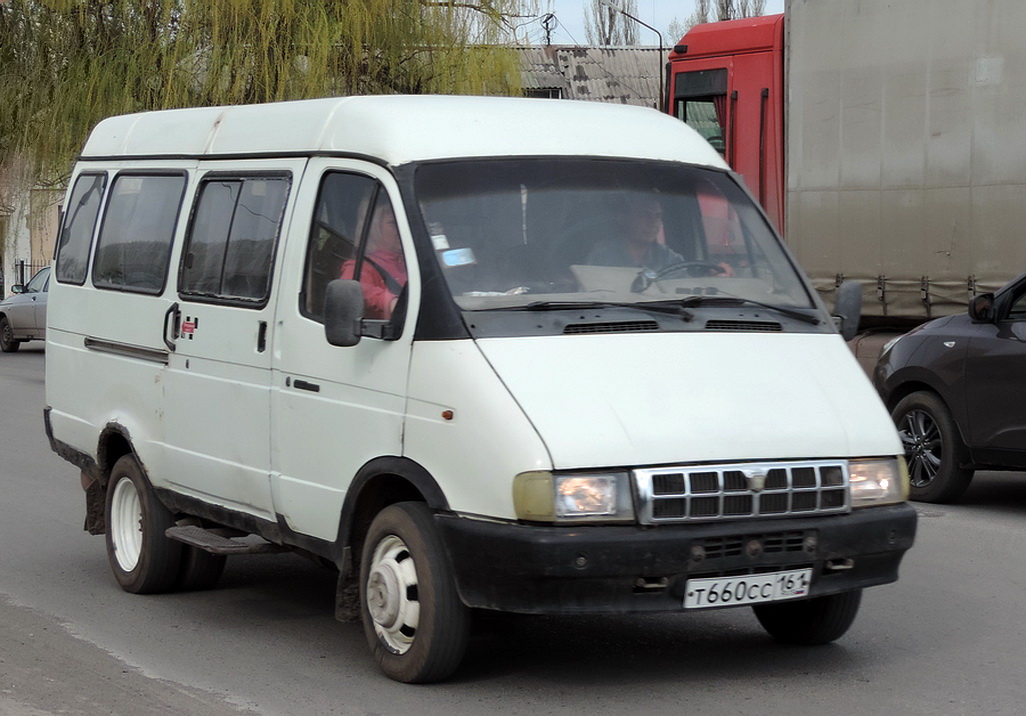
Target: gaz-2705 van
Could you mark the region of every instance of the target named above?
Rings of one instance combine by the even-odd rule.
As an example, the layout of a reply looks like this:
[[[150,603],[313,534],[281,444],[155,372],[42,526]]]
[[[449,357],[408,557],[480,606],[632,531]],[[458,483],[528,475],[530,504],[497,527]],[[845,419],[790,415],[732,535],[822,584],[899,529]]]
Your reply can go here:
[[[885,409],[838,332],[854,330],[858,309],[844,289],[832,317],[751,198],[714,149],[683,123],[653,110],[545,100],[396,96],[337,98],[264,105],[162,111],[109,118],[94,128],[71,178],[53,271],[47,337],[47,429],[53,449],[81,470],[90,533],[105,533],[110,565],[121,587],[136,594],[213,587],[231,553],[294,550],[338,567],[340,616],[354,591],[374,659],[388,676],[407,683],[442,679],[457,669],[466,648],[473,608],[535,614],[675,612],[750,605],[768,634],[784,642],[818,644],[840,638],[857,614],[862,588],[893,582],[916,529],[900,441]]]

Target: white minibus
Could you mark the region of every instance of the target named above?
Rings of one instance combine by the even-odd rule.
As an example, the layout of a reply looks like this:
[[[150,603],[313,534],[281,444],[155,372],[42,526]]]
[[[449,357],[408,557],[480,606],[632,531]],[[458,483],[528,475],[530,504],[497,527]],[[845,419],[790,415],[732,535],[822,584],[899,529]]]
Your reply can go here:
[[[354,593],[372,654],[385,675],[405,683],[439,680],[455,672],[465,651],[474,609],[537,614],[675,612],[750,605],[768,634],[785,643],[820,644],[839,638],[857,616],[862,588],[892,582],[916,532],[901,444],[889,416],[844,341],[857,324],[859,299],[843,285],[831,316],[757,205],[717,152],[684,123],[654,110],[580,102],[499,98],[382,96],[160,111],[108,118],[93,130],[70,179],[52,274],[46,342],[46,427],[53,449],[81,470],[89,533],[105,535],[110,565],[120,587],[135,593],[212,588],[231,554],[293,550],[338,570],[338,616],[347,616]]]

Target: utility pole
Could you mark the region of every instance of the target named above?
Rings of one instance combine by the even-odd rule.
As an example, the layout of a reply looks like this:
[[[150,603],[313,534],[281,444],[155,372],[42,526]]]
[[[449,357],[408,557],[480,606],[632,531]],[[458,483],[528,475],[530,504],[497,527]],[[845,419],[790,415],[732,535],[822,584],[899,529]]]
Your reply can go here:
[[[601,4],[606,6],[616,11],[644,27],[654,32],[659,37],[659,58],[658,62],[659,94],[658,107],[661,111],[665,111],[664,102],[664,73],[663,69],[664,53],[664,43],[662,34],[655,28],[606,0],[601,0]]]

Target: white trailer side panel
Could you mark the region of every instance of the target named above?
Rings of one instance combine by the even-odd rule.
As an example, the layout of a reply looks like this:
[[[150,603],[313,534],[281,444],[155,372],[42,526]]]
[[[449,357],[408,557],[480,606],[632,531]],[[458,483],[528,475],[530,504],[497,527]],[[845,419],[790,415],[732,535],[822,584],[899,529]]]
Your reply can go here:
[[[786,71],[787,240],[819,289],[829,298],[839,274],[864,284],[864,315],[923,319],[960,311],[972,294],[994,289],[1026,269],[1026,40],[1026,3],[1019,0],[933,0],[929,2],[787,0]]]

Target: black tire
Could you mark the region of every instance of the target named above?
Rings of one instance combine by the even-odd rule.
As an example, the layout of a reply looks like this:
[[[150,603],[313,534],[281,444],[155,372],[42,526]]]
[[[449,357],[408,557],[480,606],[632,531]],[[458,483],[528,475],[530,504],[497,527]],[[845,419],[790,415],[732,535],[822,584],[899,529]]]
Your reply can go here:
[[[394,680],[407,683],[424,683],[443,679],[452,674],[461,662],[469,639],[470,610],[461,602],[448,566],[446,553],[434,525],[430,509],[425,504],[405,502],[392,505],[381,511],[372,522],[363,546],[360,570],[360,609],[366,637],[376,663],[385,674]]]
[[[226,566],[227,559],[225,555],[214,554],[190,545],[183,545],[183,552],[179,571],[176,582],[176,589],[180,591],[201,591],[214,588],[222,575]]]
[[[943,503],[955,501],[965,492],[973,476],[973,470],[964,466],[968,463],[968,451],[962,440],[960,432],[946,405],[933,393],[921,391],[907,396],[898,403],[891,414],[902,441],[909,470],[911,499],[924,502]]]
[[[184,545],[165,536],[166,529],[174,525],[173,515],[157,500],[137,460],[130,454],[119,459],[112,470],[106,493],[106,540],[109,562],[118,582],[125,591],[138,594],[163,592],[172,589],[178,577],[182,559]]]
[[[20,346],[20,342],[14,339],[12,330],[6,316],[0,316],[0,351],[7,353],[14,352],[18,350]]]
[[[763,628],[776,640],[783,643],[801,645],[820,645],[829,643],[841,637],[849,628],[857,615],[861,600],[862,589],[805,600],[752,606],[755,614]]]

